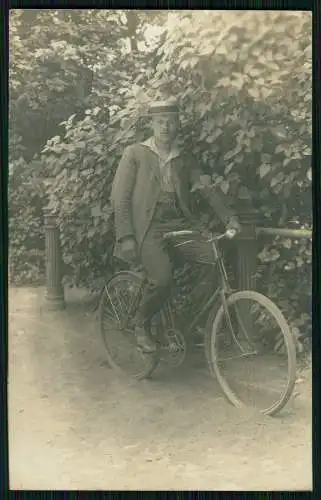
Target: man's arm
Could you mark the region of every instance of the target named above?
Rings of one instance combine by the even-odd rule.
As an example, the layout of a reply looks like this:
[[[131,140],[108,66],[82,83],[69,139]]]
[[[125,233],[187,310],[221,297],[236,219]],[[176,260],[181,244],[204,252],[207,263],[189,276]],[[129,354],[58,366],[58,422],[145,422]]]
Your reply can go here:
[[[199,190],[201,195],[206,199],[209,204],[214,210],[216,214],[220,220],[226,227],[235,229],[239,230],[239,224],[238,219],[235,212],[226,205],[224,198],[224,196],[214,191],[212,187],[210,187],[211,180],[210,176],[204,174],[201,169],[197,168],[193,168],[191,172],[191,176],[190,180],[192,186],[199,184]]]
[[[135,183],[137,170],[137,165],[134,154],[133,146],[129,146],[125,151],[118,166],[113,183],[111,197],[114,208],[115,223],[116,241],[124,240],[129,237],[134,238],[134,232],[132,222],[132,194]]]

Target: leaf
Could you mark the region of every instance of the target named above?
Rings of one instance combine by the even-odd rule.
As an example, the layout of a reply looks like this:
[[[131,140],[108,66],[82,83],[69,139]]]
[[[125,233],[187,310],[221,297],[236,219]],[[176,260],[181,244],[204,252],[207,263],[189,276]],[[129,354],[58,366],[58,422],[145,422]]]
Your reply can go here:
[[[231,159],[239,153],[242,149],[242,147],[238,145],[236,148],[231,151],[227,152],[224,156],[224,160],[227,161]]]
[[[243,80],[239,78],[240,79],[234,79],[231,81],[231,85],[239,90],[241,90],[243,88],[244,84],[244,80]]]
[[[250,89],[248,89],[248,91],[249,95],[255,99],[258,99],[260,97],[260,93],[258,89],[254,88]]]
[[[279,252],[277,250],[273,249],[270,250],[266,248],[263,251],[258,254],[259,259],[263,262],[269,262],[276,261],[280,256]]]
[[[263,153],[261,155],[261,159],[263,163],[269,163],[271,161],[272,157],[272,155],[271,154]]]
[[[289,239],[284,240],[283,242],[283,246],[288,249],[290,249],[292,247],[292,243],[291,239],[287,238]]]
[[[272,94],[272,90],[270,88],[262,87],[260,91],[261,97],[264,99],[266,99]]]
[[[284,178],[284,176],[282,172],[281,172],[276,175],[276,176],[272,178],[270,183],[271,187],[275,187],[276,186],[280,183],[281,183]]]
[[[220,187],[224,194],[227,194],[229,190],[229,182],[227,181],[223,181],[220,185]]]
[[[228,161],[229,160],[234,156],[234,150],[227,152],[224,156],[224,160]]]
[[[232,162],[228,165],[227,166],[224,171],[225,175],[226,175],[232,170],[234,163]]]
[[[194,183],[191,189],[191,191],[192,193],[198,190],[200,190],[204,188],[204,185],[199,181],[198,181]]]
[[[223,134],[223,130],[220,128],[219,128],[215,130],[213,135],[213,139],[215,140]]]
[[[249,70],[248,73],[251,77],[256,77],[261,74],[261,70],[253,68],[254,69]]]
[[[100,204],[98,204],[91,207],[91,216],[94,217],[100,217],[102,214],[101,208]]]
[[[275,152],[277,154],[283,152],[284,152],[284,146],[282,145],[278,145],[277,147],[276,145]]]
[[[179,66],[179,70],[186,70],[189,65],[189,61],[190,60],[186,59],[182,61]]]
[[[69,126],[73,121],[74,117],[75,119],[76,114],[71,114],[73,115],[70,115],[66,123],[68,123]]]
[[[310,147],[306,147],[303,151],[303,155],[308,156],[309,156],[313,153],[312,152]]]
[[[259,168],[259,173],[261,178],[265,177],[265,175],[266,175],[270,172],[271,168],[271,166],[266,164],[262,164]]]
[[[206,142],[211,143],[215,142],[216,139],[221,136],[223,132],[222,129],[218,128],[208,135],[206,139]]]
[[[231,84],[231,79],[227,77],[222,77],[224,78],[219,79],[216,84],[217,87],[229,87]]]
[[[288,134],[284,126],[285,125],[279,125],[277,126],[272,128],[272,132],[279,138],[284,139],[288,136]]]
[[[202,186],[209,186],[211,183],[211,176],[207,175],[201,175],[200,178],[200,182]]]
[[[89,177],[92,173],[91,169],[87,168],[84,169],[79,173],[83,176]]]
[[[198,64],[199,60],[199,58],[197,57],[193,57],[189,60],[189,64],[191,68],[193,68]]]

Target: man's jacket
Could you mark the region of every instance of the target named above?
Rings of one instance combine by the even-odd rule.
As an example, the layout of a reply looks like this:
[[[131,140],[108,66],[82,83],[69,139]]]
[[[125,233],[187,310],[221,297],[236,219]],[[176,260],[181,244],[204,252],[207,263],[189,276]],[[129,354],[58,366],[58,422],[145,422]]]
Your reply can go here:
[[[113,184],[111,197],[114,208],[116,240],[115,255],[121,258],[119,240],[132,235],[136,240],[139,249],[140,249],[153,218],[161,189],[159,160],[158,156],[151,146],[151,139],[143,143],[134,144],[126,148],[117,170]],[[180,208],[186,218],[194,221],[190,207],[190,192],[192,187],[199,179],[202,172],[195,164],[193,160],[178,149],[171,154],[171,173]],[[225,225],[234,214],[223,202],[220,196],[212,194],[209,202],[220,219]]]

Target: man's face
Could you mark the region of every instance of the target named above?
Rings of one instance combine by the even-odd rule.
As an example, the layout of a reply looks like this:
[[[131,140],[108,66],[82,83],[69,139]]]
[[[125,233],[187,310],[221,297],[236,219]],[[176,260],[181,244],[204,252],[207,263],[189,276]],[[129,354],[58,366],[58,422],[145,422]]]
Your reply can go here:
[[[179,124],[178,116],[175,114],[165,114],[161,115],[157,115],[152,118],[152,126],[155,138],[160,142],[169,143],[173,141],[177,135]]]

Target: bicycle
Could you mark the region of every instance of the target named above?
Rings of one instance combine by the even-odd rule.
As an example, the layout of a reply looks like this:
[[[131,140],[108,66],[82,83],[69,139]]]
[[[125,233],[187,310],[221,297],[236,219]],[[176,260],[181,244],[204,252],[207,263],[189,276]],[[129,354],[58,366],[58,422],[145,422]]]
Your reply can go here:
[[[148,325],[157,342],[157,351],[152,354],[145,354],[137,347],[134,332],[135,312],[139,304],[147,278],[143,273],[135,271],[119,271],[105,284],[101,296],[99,310],[101,332],[106,349],[107,361],[111,367],[129,373],[137,379],[149,378],[161,360],[161,354],[167,355],[174,365],[178,366],[184,362],[187,346],[186,338],[194,332],[202,318],[206,317],[203,347],[211,376],[216,378],[226,398],[236,407],[250,405],[255,407],[259,406],[259,411],[266,415],[274,415],[286,405],[292,395],[296,378],[296,349],[294,337],[282,312],[269,298],[253,290],[233,290],[230,286],[222,255],[219,246],[219,241],[233,236],[231,232],[216,235],[210,232],[202,232],[191,230],[166,232],[164,238],[173,248],[198,242],[204,245],[212,258],[205,261],[220,279],[216,290],[204,299],[199,311],[184,334],[176,328],[171,295],[161,310]],[[274,351],[275,339],[281,335],[285,348],[282,356]],[[121,360],[117,358],[117,350],[122,355],[129,352],[122,345],[123,340],[130,344],[130,359]],[[252,374],[256,376],[253,384],[243,381]],[[273,400],[267,404],[267,396],[272,392]],[[111,338],[116,335],[115,348]],[[276,376],[282,378],[282,388]],[[272,366],[272,357],[276,362],[276,366]],[[272,389],[268,388],[268,382],[272,382]],[[254,357],[262,355],[259,361]],[[280,370],[286,371],[281,377]]]

